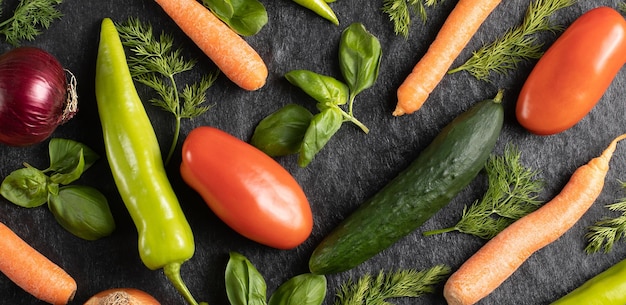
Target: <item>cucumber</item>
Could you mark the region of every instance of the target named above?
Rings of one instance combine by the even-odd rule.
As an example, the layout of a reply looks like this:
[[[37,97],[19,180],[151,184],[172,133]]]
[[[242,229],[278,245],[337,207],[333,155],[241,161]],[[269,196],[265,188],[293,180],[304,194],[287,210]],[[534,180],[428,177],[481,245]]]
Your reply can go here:
[[[328,274],[342,272],[353,268],[387,248],[416,229],[447,204],[474,179],[484,166],[494,148],[503,125],[504,112],[501,104],[502,90],[493,98],[479,102],[461,114],[446,126],[409,166],[344,220],[322,240],[310,257],[309,266],[311,272],[317,274]]]

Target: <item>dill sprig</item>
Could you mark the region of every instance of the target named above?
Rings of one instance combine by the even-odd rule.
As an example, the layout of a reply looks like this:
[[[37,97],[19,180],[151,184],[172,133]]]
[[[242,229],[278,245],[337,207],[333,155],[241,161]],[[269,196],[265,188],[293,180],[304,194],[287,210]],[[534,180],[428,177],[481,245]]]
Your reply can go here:
[[[544,184],[543,180],[537,178],[538,171],[524,167],[519,160],[521,155],[518,149],[511,145],[507,145],[502,156],[492,155],[484,167],[488,178],[488,188],[481,200],[468,207],[464,207],[462,216],[458,223],[452,227],[424,232],[425,236],[455,231],[473,235],[485,239],[490,239],[516,220],[535,210],[541,205],[541,201],[537,200],[537,194],[542,191]]]
[[[611,211],[623,213],[619,216],[614,218],[605,218],[596,222],[596,223],[588,228],[588,232],[585,236],[588,241],[585,251],[590,254],[598,252],[602,249],[605,254],[611,251],[615,243],[621,239],[626,231],[626,198],[621,198],[618,202],[605,206]],[[626,183],[622,182],[622,187],[626,188]]]
[[[510,28],[504,35],[474,52],[472,56],[464,63],[458,67],[448,71],[449,74],[461,71],[466,71],[479,80],[488,80],[489,75],[493,72],[504,74],[517,68],[520,62],[540,58],[543,54],[543,44],[539,43],[535,34],[544,31],[555,33],[562,30],[562,26],[553,24],[548,18],[558,10],[573,5],[577,0],[537,0],[530,4],[526,12],[522,23],[514,28]]]
[[[1,22],[0,23],[0,33],[4,35],[7,42],[14,46],[19,46],[23,40],[27,40],[32,41],[37,36],[42,33],[42,29],[48,29],[50,25],[54,20],[62,17],[62,13],[56,9],[56,5],[61,4],[63,0],[21,0],[11,17]],[[3,2],[0,0],[0,6]],[[2,11],[0,8],[0,15]]]
[[[626,2],[622,2],[618,3],[618,10],[624,14],[626,14]]]
[[[163,33],[157,38],[153,33],[152,26],[148,23],[142,23],[136,18],[130,18],[126,23],[116,25],[123,43],[134,55],[129,57],[128,61],[130,70],[134,80],[155,90],[159,97],[149,100],[154,105],[175,115],[175,127],[173,139],[165,161],[166,165],[171,158],[177,145],[180,132],[181,120],[186,118],[190,119],[202,115],[212,106],[202,106],[206,99],[206,92],[212,85],[218,75],[218,71],[203,76],[200,81],[184,87],[181,92],[175,78],[180,73],[192,70],[196,63],[196,60],[186,60],[181,54],[181,49],[174,49],[172,36]]]
[[[424,294],[434,292],[434,286],[440,282],[449,274],[451,270],[448,266],[442,265],[437,265],[429,269],[418,271],[413,269],[409,269],[386,273],[382,271],[375,277],[369,274],[363,276],[355,282],[349,281],[341,286],[337,293],[334,305],[388,305],[385,299],[405,297],[418,297]]]
[[[394,25],[394,31],[396,35],[401,35],[408,38],[410,26],[412,21],[411,17],[414,13],[419,16],[423,23],[426,21],[427,17],[426,7],[435,6],[441,0],[383,0],[382,11],[388,15],[390,20]]]

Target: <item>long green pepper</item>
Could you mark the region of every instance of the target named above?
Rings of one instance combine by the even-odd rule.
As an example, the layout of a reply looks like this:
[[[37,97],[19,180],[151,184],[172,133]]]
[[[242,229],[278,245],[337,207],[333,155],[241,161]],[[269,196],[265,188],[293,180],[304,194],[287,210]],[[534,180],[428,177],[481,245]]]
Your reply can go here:
[[[338,25],[339,23],[338,19],[332,8],[328,5],[328,1],[322,0],[292,0],[296,3],[314,12],[320,16],[332,22],[333,24]]]
[[[553,305],[566,305],[570,304],[575,305],[581,304],[592,305],[621,305],[626,304],[626,259],[625,259],[602,272],[589,280],[582,285],[563,297],[550,304]]]
[[[100,40],[97,58],[95,88],[98,110],[101,122],[107,158],[119,193],[138,231],[138,247],[141,260],[151,270],[163,269],[168,278],[188,303],[194,305],[198,304],[187,288],[180,275],[180,265],[193,256],[195,249],[193,234],[165,172],[159,145],[153,128],[133,83],[120,37],[111,19],[106,18],[102,21]]]

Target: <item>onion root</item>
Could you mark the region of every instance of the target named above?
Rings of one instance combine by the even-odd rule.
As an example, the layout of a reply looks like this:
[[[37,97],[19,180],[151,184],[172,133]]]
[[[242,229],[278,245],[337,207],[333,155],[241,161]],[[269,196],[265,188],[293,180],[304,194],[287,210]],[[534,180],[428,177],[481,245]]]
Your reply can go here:
[[[90,298],[84,305],[160,305],[160,303],[153,297],[149,294],[141,290],[133,288],[114,288],[99,292]]]

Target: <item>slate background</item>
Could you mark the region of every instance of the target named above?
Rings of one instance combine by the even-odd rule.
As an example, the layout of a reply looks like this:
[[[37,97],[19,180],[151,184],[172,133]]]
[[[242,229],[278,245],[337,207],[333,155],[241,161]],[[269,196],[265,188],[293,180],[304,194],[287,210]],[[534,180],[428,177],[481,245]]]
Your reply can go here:
[[[300,182],[310,201],[315,222],[312,235],[305,243],[293,250],[276,250],[254,243],[236,234],[215,217],[198,195],[183,183],[178,172],[179,155],[167,169],[195,235],[196,255],[182,267],[182,275],[197,300],[217,304],[227,304],[223,275],[230,251],[237,251],[248,257],[265,277],[269,294],[290,277],[307,272],[308,257],[318,242],[343,218],[405,168],[447,123],[475,102],[493,96],[499,88],[505,88],[505,124],[495,151],[500,153],[508,142],[520,147],[524,164],[541,171],[540,177],[548,182],[540,198],[547,201],[561,189],[575,169],[600,153],[615,136],[626,131],[624,99],[626,92],[626,73],[622,69],[597,106],[579,124],[564,132],[553,136],[535,136],[522,129],[514,118],[515,101],[520,88],[535,62],[524,62],[515,73],[493,77],[491,82],[477,81],[465,72],[446,76],[420,111],[400,118],[392,117],[396,89],[425,51],[456,1],[448,0],[428,10],[429,18],[424,25],[415,18],[409,39],[394,35],[392,24],[381,11],[382,1],[342,0],[332,4],[342,24],[337,27],[291,1],[263,1],[269,15],[269,22],[259,34],[245,39],[262,55],[270,72],[267,84],[257,92],[244,92],[222,76],[208,92],[212,110],[197,119],[183,121],[181,139],[194,127],[210,124],[247,141],[259,120],[288,103],[298,103],[314,109],[313,101],[281,77],[292,69],[307,69],[339,78],[337,48],[341,31],[352,22],[361,22],[381,41],[384,53],[379,78],[375,85],[358,96],[355,105],[356,116],[372,130],[368,135],[346,123],[326,147],[306,169],[298,168],[295,155],[276,159]],[[139,260],[136,243],[136,231],[116,191],[104,156],[97,164],[86,172],[78,183],[98,187],[108,198],[118,226],[112,236],[96,241],[83,241],[60,228],[47,208],[23,209],[0,198],[0,219],[41,252],[68,271],[78,282],[78,292],[72,304],[83,304],[92,294],[111,287],[135,287],[149,292],[164,304],[184,304],[161,271],[149,271]],[[57,129],[53,136],[81,141],[105,156],[94,96],[94,69],[101,18],[108,17],[119,22],[133,16],[151,22],[156,29],[175,35],[186,56],[199,59],[198,67],[182,79],[194,81],[215,67],[179,30],[152,0],[66,0],[59,8],[65,15],[34,41],[25,44],[41,47],[53,54],[79,78],[80,112],[73,120]],[[514,274],[480,304],[548,304],[625,257],[626,245],[621,241],[610,254],[584,254],[586,227],[604,216],[615,216],[602,206],[626,196],[617,179],[625,180],[626,152],[621,144],[613,158],[603,194],[579,223],[559,240],[536,253]],[[328,295],[324,304],[332,304],[336,290],[342,282],[368,273],[406,268],[426,269],[436,264],[446,264],[455,269],[485,242],[475,237],[454,233],[424,238],[420,232],[455,224],[463,207],[483,195],[486,178],[481,175],[445,208],[412,234],[385,251],[353,270],[328,277]],[[455,64],[461,63],[476,49],[520,22],[530,1],[511,0],[502,2],[476,34]],[[46,142],[28,147],[17,148],[0,145],[0,176],[4,177],[27,161],[43,169],[48,163]],[[601,5],[617,6],[618,0],[582,1],[555,14],[554,21],[567,26],[585,11]],[[5,277],[0,275],[0,304],[40,304]],[[173,130],[172,116],[152,106],[146,106],[163,147],[168,146]],[[437,292],[420,298],[394,300],[394,304],[445,304],[439,285]],[[17,0],[7,0],[2,4],[4,20],[17,4]],[[558,36],[544,33],[538,37],[548,45]],[[140,85],[139,91],[144,100],[151,98],[151,92]],[[12,47],[2,41],[0,51],[6,52]]]

